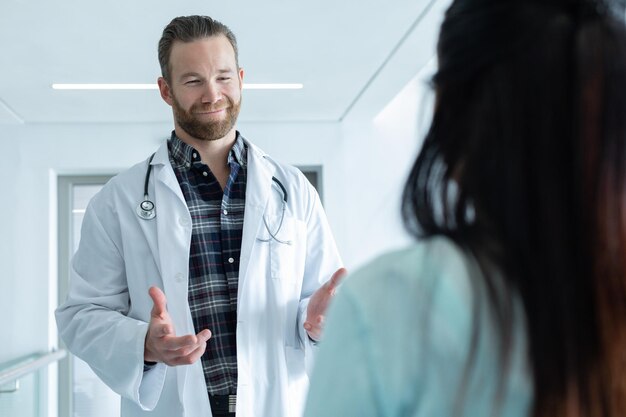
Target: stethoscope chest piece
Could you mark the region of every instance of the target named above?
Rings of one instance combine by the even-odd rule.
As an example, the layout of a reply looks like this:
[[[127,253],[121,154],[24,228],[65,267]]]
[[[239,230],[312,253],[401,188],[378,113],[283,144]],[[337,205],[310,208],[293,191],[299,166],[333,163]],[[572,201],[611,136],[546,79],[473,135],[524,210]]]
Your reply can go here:
[[[156,215],[155,206],[153,202],[145,198],[136,208],[137,215],[141,218],[145,220],[149,220],[154,219]]]

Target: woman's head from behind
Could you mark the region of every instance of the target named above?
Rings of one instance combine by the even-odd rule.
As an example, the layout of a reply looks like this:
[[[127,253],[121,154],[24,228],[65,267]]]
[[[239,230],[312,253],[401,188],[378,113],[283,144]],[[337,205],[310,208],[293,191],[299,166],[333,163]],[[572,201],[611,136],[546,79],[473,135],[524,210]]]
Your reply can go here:
[[[438,70],[432,82],[437,96],[433,122],[404,191],[403,214],[408,227],[418,235],[446,234],[473,252],[486,270],[490,264],[503,271],[508,295],[519,294],[525,307],[528,325],[530,360],[535,379],[536,413],[557,415],[573,395],[580,399],[579,408],[593,416],[620,406],[599,405],[604,397],[600,390],[611,390],[616,380],[615,362],[608,334],[619,334],[626,326],[626,204],[626,34],[622,19],[611,4],[589,1],[457,0],[448,8],[438,42]],[[510,316],[505,297],[492,291],[490,296],[505,347]],[[493,289],[496,275],[487,273],[485,280]],[[604,380],[597,389],[590,386]]]

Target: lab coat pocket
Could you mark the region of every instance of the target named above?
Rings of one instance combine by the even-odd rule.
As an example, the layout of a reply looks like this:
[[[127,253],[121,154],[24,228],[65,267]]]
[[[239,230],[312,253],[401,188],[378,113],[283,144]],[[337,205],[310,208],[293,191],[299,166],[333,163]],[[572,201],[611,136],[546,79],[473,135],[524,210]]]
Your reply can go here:
[[[269,238],[270,254],[270,270],[272,279],[291,280],[296,279],[295,272],[295,251],[296,229],[294,219],[285,217],[282,221],[282,225],[278,228],[281,220],[280,216],[272,218],[267,218],[268,226],[274,236],[269,235],[268,229],[266,232]]]

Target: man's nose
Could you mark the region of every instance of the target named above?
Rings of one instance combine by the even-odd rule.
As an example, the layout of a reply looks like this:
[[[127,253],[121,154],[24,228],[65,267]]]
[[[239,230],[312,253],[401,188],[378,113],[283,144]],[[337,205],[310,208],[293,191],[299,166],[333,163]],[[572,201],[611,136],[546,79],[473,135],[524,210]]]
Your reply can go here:
[[[213,82],[207,82],[203,93],[202,100],[203,103],[214,103],[218,101],[222,98],[222,94],[220,89],[217,84]]]

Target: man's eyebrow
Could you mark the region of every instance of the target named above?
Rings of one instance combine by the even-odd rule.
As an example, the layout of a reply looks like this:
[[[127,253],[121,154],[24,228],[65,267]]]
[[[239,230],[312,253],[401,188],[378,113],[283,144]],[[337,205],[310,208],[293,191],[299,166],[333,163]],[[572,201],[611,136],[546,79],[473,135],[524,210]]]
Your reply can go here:
[[[188,72],[187,72],[180,75],[180,79],[182,79],[188,77],[202,77],[199,73],[192,71]],[[226,68],[217,70],[218,74],[234,74],[235,72],[234,70]]]
[[[182,74],[180,77],[180,79],[187,77],[191,77],[193,76],[197,77],[200,76],[199,73],[195,72],[189,72]]]

